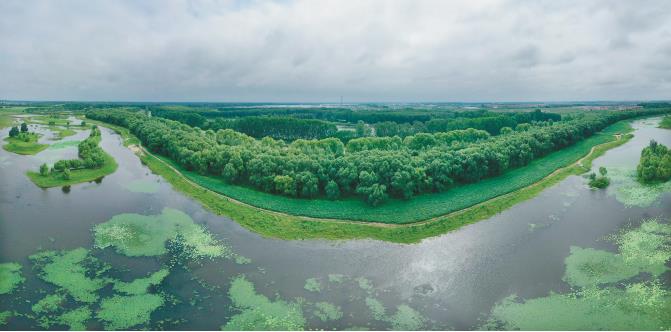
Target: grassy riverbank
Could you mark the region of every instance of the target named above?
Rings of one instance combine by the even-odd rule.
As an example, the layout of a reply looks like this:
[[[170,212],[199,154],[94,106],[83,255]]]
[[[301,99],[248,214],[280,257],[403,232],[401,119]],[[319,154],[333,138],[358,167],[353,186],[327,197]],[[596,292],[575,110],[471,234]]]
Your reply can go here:
[[[141,159],[152,171],[166,179],[175,189],[184,193],[201,202],[204,207],[217,214],[229,217],[248,229],[264,236],[291,240],[320,238],[337,240],[346,239],[369,238],[399,243],[414,243],[428,237],[436,236],[495,215],[519,203],[534,197],[545,189],[554,185],[571,175],[581,174],[589,170],[592,160],[601,155],[607,150],[626,143],[633,135],[624,135],[618,141],[609,133],[620,132],[627,132],[631,130],[627,122],[621,122],[607,129],[608,134],[604,133],[600,134],[606,142],[592,148],[591,153],[579,162],[555,171],[531,185],[480,203],[465,209],[423,221],[404,225],[343,221],[301,217],[265,210],[239,202],[202,187],[192,182],[186,177],[176,171],[168,164],[154,155],[134,148]],[[134,144],[138,140],[124,128],[100,123],[119,132],[127,144]]]
[[[219,178],[205,176],[185,170],[171,160],[162,156],[157,156],[176,169],[190,180],[203,187],[242,202],[264,209],[290,214],[316,218],[339,219],[395,224],[412,223],[460,210],[533,184],[560,168],[570,165],[588,153],[593,146],[612,141],[615,134],[624,133],[630,130],[628,123],[623,121],[610,126],[601,132],[576,144],[533,161],[529,165],[512,170],[500,176],[485,179],[476,183],[458,186],[442,193],[418,195],[408,200],[392,199],[380,206],[373,207],[359,199],[353,198],[333,201],[325,199],[302,199],[270,194],[246,187],[227,184]]]
[[[44,188],[56,187],[76,184],[86,182],[94,181],[100,178],[113,173],[117,169],[118,165],[112,156],[107,153],[103,150],[104,162],[102,167],[96,168],[84,168],[71,170],[69,178],[65,178],[62,172],[52,172],[47,175],[42,175],[38,172],[30,171],[27,172],[28,177],[38,186]]]
[[[27,135],[27,139],[23,139],[22,137],[8,137],[4,140],[8,143],[4,145],[3,144],[3,148],[8,151],[18,154],[25,155],[34,155],[40,152],[48,147],[48,144],[42,144],[38,143],[39,135],[32,133]]]

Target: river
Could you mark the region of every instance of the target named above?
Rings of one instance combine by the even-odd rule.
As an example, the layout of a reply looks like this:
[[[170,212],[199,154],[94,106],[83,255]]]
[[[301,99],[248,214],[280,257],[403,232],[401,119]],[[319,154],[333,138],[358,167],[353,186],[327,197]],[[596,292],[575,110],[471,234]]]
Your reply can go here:
[[[34,185],[25,174],[28,169],[37,170],[41,163],[76,157],[76,145],[71,144],[57,149],[50,148],[34,156],[19,156],[0,148],[0,262],[18,262],[26,281],[11,294],[0,295],[0,310],[31,313],[31,305],[56,288],[38,277],[29,256],[42,250],[88,248],[94,257],[111,265],[113,277],[124,280],[142,277],[161,268],[165,261],[159,257],[127,257],[110,248],[95,250],[92,228],[120,214],[160,215],[165,207],[182,211],[230,249],[238,259],[215,258],[173,269],[158,290],[164,297],[173,299],[151,314],[151,323],[131,327],[201,330],[218,329],[245,309],[233,304],[229,292],[232,280],[241,276],[254,285],[256,292],[277,303],[297,303],[305,319],[304,329],[330,329],[361,328],[477,329],[486,321],[493,307],[511,294],[527,299],[571,291],[564,279],[565,261],[572,245],[613,251],[617,248],[605,237],[649,217],[671,218],[671,193],[662,193],[643,203],[624,201],[617,188],[628,183],[615,181],[607,190],[595,191],[588,188],[584,177],[571,176],[537,196],[489,219],[410,245],[395,244],[371,240],[333,241],[316,240],[286,241],[262,237],[243,228],[230,219],[210,213],[197,202],[172,189],[170,184],[150,171],[121,141],[120,136],[103,127],[101,146],[117,160],[119,169],[101,181],[74,185],[66,191],[61,188],[41,189]],[[652,139],[671,147],[671,131],[657,128],[658,118],[634,121],[635,137],[625,144],[609,151],[593,163],[595,167],[604,166],[615,173],[635,169],[642,148]],[[41,329],[33,318],[12,317],[2,329]],[[97,329],[104,327],[95,317],[86,323],[88,328]],[[668,271],[661,276],[666,288],[671,284],[671,275]],[[86,130],[64,140],[81,140],[87,136]],[[109,287],[101,290],[101,296],[109,296]],[[0,137],[8,136],[6,127],[0,133]]]

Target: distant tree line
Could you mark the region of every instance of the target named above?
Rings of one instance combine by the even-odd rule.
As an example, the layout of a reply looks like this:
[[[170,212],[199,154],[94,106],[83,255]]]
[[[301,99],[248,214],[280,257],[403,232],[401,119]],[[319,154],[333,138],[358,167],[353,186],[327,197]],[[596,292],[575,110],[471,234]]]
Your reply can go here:
[[[458,184],[471,183],[502,174],[510,169],[526,165],[533,160],[571,145],[620,120],[638,116],[668,112],[665,108],[651,111],[639,110],[611,112],[587,113],[568,121],[546,122],[541,125],[530,125],[522,130],[506,130],[505,134],[491,137],[475,129],[432,134],[424,133],[405,137],[361,138],[344,143],[336,138],[313,140],[298,139],[290,143],[268,137],[259,140],[231,129],[205,130],[167,119],[147,116],[140,112],[112,111],[90,111],[87,117],[129,128],[151,151],[167,156],[185,168],[206,175],[221,177],[225,182],[251,186],[265,192],[305,198],[324,196],[333,199],[345,196],[359,196],[374,206],[383,202],[389,197],[407,198],[424,193],[445,191]]]
[[[335,125],[329,122],[313,119],[303,119],[290,116],[249,116],[234,118],[217,117],[210,119],[195,111],[185,111],[158,109],[152,111],[152,115],[181,122],[202,129],[211,129],[216,131],[220,129],[231,129],[258,138],[269,136],[276,139],[290,140],[301,139],[319,139],[329,137],[337,137],[345,142],[356,137],[370,136],[364,132],[344,133],[338,131]],[[431,119],[426,114],[422,115],[424,122],[416,120],[412,122],[398,121],[397,116],[390,112],[367,118],[368,121],[385,120],[380,122],[368,122],[361,120],[354,121],[359,126],[366,123],[374,123],[375,136],[398,136],[402,138],[419,133],[433,133],[472,128],[486,131],[492,135],[498,135],[503,128],[514,128],[521,124],[548,121],[561,121],[561,115],[553,113],[547,113],[537,110],[533,112],[521,112],[499,113],[483,111],[467,111],[458,113],[446,112],[441,115],[450,117]],[[349,117],[347,121],[352,121],[358,117]]]

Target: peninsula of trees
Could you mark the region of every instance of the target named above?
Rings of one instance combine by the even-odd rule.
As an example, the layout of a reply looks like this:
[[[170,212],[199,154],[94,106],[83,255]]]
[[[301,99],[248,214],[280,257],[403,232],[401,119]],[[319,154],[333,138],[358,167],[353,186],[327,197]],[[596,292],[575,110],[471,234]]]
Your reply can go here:
[[[98,110],[87,112],[86,117],[128,128],[150,150],[167,157],[182,167],[206,176],[219,177],[228,183],[252,187],[264,192],[303,198],[326,197],[332,199],[359,197],[372,205],[379,205],[389,198],[408,198],[426,193],[447,191],[456,186],[477,182],[485,178],[498,176],[509,170],[526,165],[533,160],[576,143],[618,121],[634,117],[664,113],[669,110],[652,108],[635,110],[582,113],[562,118],[557,114],[550,115],[542,112],[529,112],[519,118],[529,117],[528,122],[516,120],[516,115],[501,114],[470,118],[445,119],[424,127],[438,128],[408,135],[383,136],[398,132],[393,129],[379,130],[385,127],[378,123],[371,125],[378,130],[377,136],[351,138],[343,141],[326,129],[322,132],[308,130],[289,137],[280,128],[297,125],[301,122],[272,117],[248,120],[220,120],[241,123],[248,121],[264,125],[255,135],[271,132],[288,140],[279,140],[268,136],[258,139],[232,129],[203,129],[161,117],[151,116],[142,111]],[[302,135],[319,136],[330,135],[335,136],[318,139],[295,138]],[[497,125],[475,128],[477,123]],[[218,120],[206,120],[206,128]],[[467,129],[454,129],[469,125]]]

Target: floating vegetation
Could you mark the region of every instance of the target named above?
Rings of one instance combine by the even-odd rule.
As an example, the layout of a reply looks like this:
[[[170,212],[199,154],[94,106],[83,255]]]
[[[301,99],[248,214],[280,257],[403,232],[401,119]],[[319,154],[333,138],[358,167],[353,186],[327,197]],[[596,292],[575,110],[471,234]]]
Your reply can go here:
[[[372,317],[376,320],[380,321],[384,321],[386,318],[386,310],[384,306],[380,301],[376,299],[371,297],[367,297],[365,300],[366,305],[369,309],[371,311]]]
[[[132,192],[141,193],[157,193],[160,187],[159,182],[146,179],[141,179],[139,180],[134,180],[124,185],[124,188]]]
[[[10,311],[4,311],[0,312],[0,327],[6,325],[8,320],[14,315],[14,313]]]
[[[165,268],[151,274],[145,278],[141,278],[128,282],[116,281],[114,285],[114,290],[120,293],[124,293],[130,295],[139,295],[147,293],[150,287],[159,285],[169,273],[169,269]]]
[[[334,283],[343,283],[346,277],[342,274],[329,274],[328,277],[329,282]]]
[[[63,294],[49,294],[44,297],[31,307],[32,311],[37,314],[42,314],[56,312],[61,309],[66,300],[66,296]]]
[[[671,258],[671,225],[660,223],[656,220],[646,220],[639,227],[626,230],[612,237],[618,247],[618,254],[594,249],[573,247],[570,255],[566,260],[567,269],[564,279],[576,288],[568,294],[551,293],[547,296],[523,301],[511,295],[493,308],[489,322],[484,327],[492,329],[551,330],[667,330],[671,328],[671,292],[662,285],[656,278],[668,269],[665,265]],[[641,273],[648,273],[653,280],[632,283],[625,282]]]
[[[566,294],[558,294],[552,293],[548,296],[519,302],[515,297],[509,297],[492,309],[492,319],[484,326],[490,329],[519,330],[663,330],[671,328],[671,317],[668,312],[671,295],[657,282],[630,284],[624,289],[613,287],[600,288],[592,287]]]
[[[392,316],[388,317],[387,321],[388,320],[394,330],[417,330],[421,329],[424,324],[425,318],[415,310],[408,306],[403,304],[397,307],[397,312]]]
[[[121,214],[104,223],[94,226],[95,246],[102,249],[113,246],[117,252],[129,256],[153,256],[167,254],[167,241],[175,239],[179,236],[185,249],[190,249],[188,254],[192,259],[202,258],[229,257],[233,254],[201,226],[194,223],[190,217],[181,211],[165,207],[160,215]]]
[[[70,147],[77,147],[78,145],[81,141],[77,140],[67,140],[63,141],[63,140],[50,145],[49,144],[48,150],[55,150],[62,149]]]
[[[608,188],[608,195],[614,195],[617,200],[628,207],[636,206],[639,207],[649,207],[659,199],[665,192],[671,192],[671,181],[663,183],[647,184],[640,183],[637,179],[636,169],[624,168],[614,168],[609,169],[609,175],[613,185]]]
[[[379,321],[387,322],[391,324],[392,329],[397,330],[416,330],[421,329],[425,322],[425,318],[415,310],[404,304],[398,306],[395,314],[388,316],[386,313],[386,309],[383,303],[376,299],[368,296],[364,301],[371,312],[373,319]]]
[[[90,320],[92,316],[92,311],[88,307],[83,306],[67,312],[66,312],[60,316],[57,320],[62,325],[68,326],[70,330],[79,331],[86,330],[86,321]]]
[[[2,263],[0,266],[0,294],[8,294],[14,291],[15,288],[25,280],[21,275],[21,265],[17,263]]]
[[[318,302],[314,304],[315,310],[313,311],[314,315],[322,321],[333,321],[342,318],[343,313],[340,307],[335,305],[328,302]]]
[[[305,289],[311,292],[320,292],[321,290],[321,285],[320,281],[316,278],[310,278],[305,281],[304,289]]]
[[[98,298],[97,291],[104,287],[108,282],[107,280],[97,276],[107,271],[108,267],[103,265],[93,257],[88,254],[88,250],[81,248],[68,251],[45,251],[29,256],[39,270],[39,277],[45,281],[53,284],[61,288],[70,294],[76,301],[88,303],[96,302]],[[88,277],[93,274],[95,277]]]
[[[242,311],[238,314],[233,316],[226,324],[222,326],[222,330],[303,330],[305,325],[305,319],[301,308],[298,303],[292,303],[279,299],[272,301],[260,294],[257,294],[252,283],[247,280],[244,276],[239,276],[232,281],[229,291],[229,295],[236,310]]]
[[[356,280],[360,288],[368,292],[370,292],[373,290],[373,286],[372,282],[368,279],[364,277],[358,277],[360,278],[356,278]]]
[[[234,255],[234,260],[236,264],[243,265],[249,264],[253,261],[251,259],[241,255],[235,254]]]
[[[100,308],[97,313],[97,317],[104,322],[104,328],[107,330],[117,330],[121,329],[125,330],[138,325],[149,323],[151,314],[165,303],[164,299],[161,295],[153,294],[140,294],[142,295],[122,296],[116,295],[110,298],[106,298],[101,301]]]

